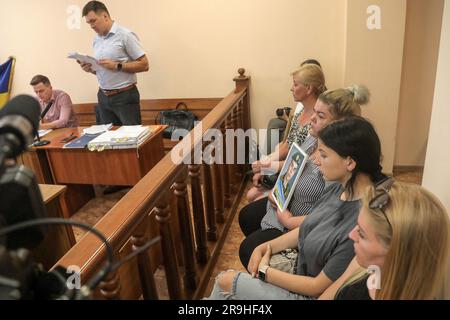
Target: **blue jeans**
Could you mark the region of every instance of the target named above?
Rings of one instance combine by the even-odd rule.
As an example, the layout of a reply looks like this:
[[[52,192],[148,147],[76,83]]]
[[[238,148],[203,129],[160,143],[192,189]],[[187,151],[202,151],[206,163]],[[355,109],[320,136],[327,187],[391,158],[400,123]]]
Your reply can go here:
[[[314,298],[297,294],[271,284],[262,281],[256,278],[252,278],[250,274],[239,272],[234,279],[232,287],[232,292],[224,292],[220,287],[217,281],[217,279],[210,297],[205,300],[313,300]]]

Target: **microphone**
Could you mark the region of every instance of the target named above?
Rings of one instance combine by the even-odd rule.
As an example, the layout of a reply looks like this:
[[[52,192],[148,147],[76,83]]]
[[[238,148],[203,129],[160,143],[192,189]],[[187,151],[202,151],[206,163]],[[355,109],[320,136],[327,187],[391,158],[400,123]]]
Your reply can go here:
[[[0,113],[0,156],[7,158],[14,158],[21,154],[26,149],[28,145],[32,144],[35,134],[38,130],[39,126],[40,112],[40,107],[38,102],[33,97],[26,95],[19,95],[6,104]]]
[[[45,217],[46,213],[41,194],[35,177],[32,171],[22,166],[16,166],[8,167],[4,166],[3,159],[15,158],[21,154],[32,142],[39,126],[40,110],[39,104],[33,97],[25,95],[19,95],[6,104],[0,113],[0,223],[7,225],[11,225],[23,221]],[[45,232],[45,228],[35,228],[35,229],[11,235],[7,240],[6,248],[34,247],[43,239]]]

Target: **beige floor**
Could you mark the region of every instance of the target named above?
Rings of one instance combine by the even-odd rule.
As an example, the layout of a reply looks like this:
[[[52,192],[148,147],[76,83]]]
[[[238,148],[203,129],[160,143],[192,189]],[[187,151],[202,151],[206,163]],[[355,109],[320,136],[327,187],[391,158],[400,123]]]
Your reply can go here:
[[[217,262],[207,289],[204,295],[208,296],[213,286],[215,277],[222,271],[231,269],[236,270],[245,271],[245,268],[241,265],[238,254],[240,244],[244,237],[240,229],[238,222],[238,213],[237,213],[226,239],[220,256]],[[105,214],[124,196],[129,189],[125,189],[117,193],[105,196],[99,196],[92,200],[75,214],[72,218],[73,220],[80,221],[93,225]],[[397,173],[394,175],[397,180],[407,182],[421,184],[422,178],[422,171],[414,171]],[[78,229],[74,229],[75,235],[78,242],[85,232]],[[247,204],[247,200],[243,199],[240,204],[239,208],[241,208]]]

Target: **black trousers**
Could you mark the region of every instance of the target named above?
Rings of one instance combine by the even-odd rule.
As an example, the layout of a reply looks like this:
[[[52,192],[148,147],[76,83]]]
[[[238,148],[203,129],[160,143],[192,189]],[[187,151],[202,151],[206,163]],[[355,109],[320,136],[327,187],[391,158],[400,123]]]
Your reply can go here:
[[[243,208],[241,210],[239,214],[239,223],[242,231],[246,237],[241,244],[239,250],[239,255],[242,265],[247,268],[251,256],[255,248],[261,244],[281,236],[284,233],[277,229],[271,229],[261,230],[261,222],[267,211],[267,203],[268,199],[267,197],[251,203]]]
[[[137,86],[131,89],[111,96],[106,96],[100,89],[98,92],[98,114],[101,124],[107,124],[112,123],[116,126],[129,125],[142,125],[140,107],[140,95]]]

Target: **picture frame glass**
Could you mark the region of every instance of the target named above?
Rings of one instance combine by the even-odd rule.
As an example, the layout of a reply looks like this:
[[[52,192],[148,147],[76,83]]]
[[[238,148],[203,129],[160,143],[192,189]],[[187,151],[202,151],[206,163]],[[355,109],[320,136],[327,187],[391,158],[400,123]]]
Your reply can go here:
[[[285,162],[281,170],[277,180],[275,186],[272,190],[272,196],[281,212],[284,212],[288,206],[294,192],[299,179],[308,159],[308,155],[303,151],[297,143],[293,143],[290,149]]]

